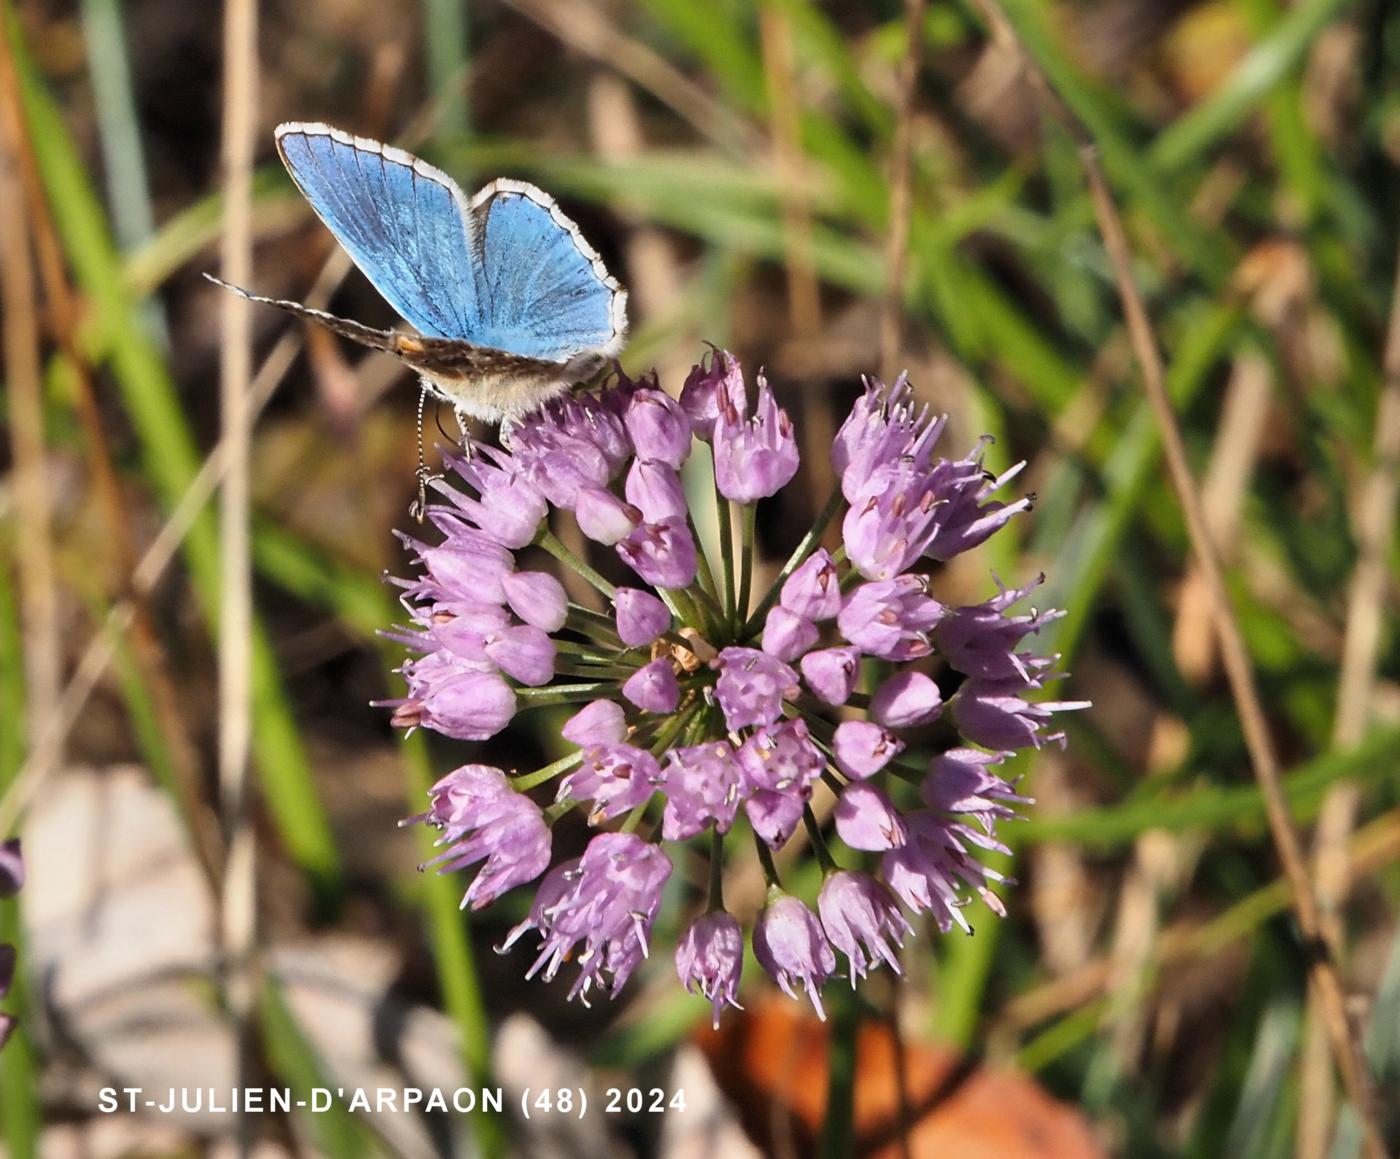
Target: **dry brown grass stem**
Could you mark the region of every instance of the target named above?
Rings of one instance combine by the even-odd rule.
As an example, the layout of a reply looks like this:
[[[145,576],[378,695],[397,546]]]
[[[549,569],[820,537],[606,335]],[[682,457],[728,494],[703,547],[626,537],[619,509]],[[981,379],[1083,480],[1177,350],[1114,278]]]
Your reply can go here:
[[[1133,277],[1128,239],[1092,144],[1083,143],[1080,152],[1096,216],[1113,271],[1148,400],[1157,421],[1170,482],[1181,507],[1195,557],[1207,593],[1223,666],[1231,689],[1255,777],[1260,786],[1276,851],[1291,891],[1304,946],[1310,980],[1325,1017],[1332,1050],[1343,1083],[1362,1128],[1364,1153],[1371,1159],[1383,1159],[1388,1153],[1377,1122],[1375,1094],[1356,1030],[1347,1014],[1344,989],[1324,935],[1322,916],[1299,835],[1291,817],[1282,785],[1281,769],[1256,686],[1252,664],[1225,585],[1223,568],[1167,390],[1163,363],[1145,307]]]
[[[24,210],[21,146],[23,138],[22,115],[15,101],[4,101],[3,137],[0,141],[0,300],[3,304],[3,347],[16,528],[16,551],[28,736],[31,747],[45,730],[56,709],[61,681],[60,612],[53,554],[49,484],[47,478],[39,324],[31,238]],[[13,74],[8,36],[2,32],[5,73]]]
[[[890,213],[885,255],[886,287],[881,309],[879,335],[879,360],[882,378],[888,382],[899,372],[903,336],[904,288],[912,209],[914,108],[917,83],[922,61],[923,33],[926,0],[905,0],[906,44],[898,75],[897,116],[890,171]]]
[[[220,901],[224,996],[237,1036],[240,1083],[254,1084],[258,1066],[256,1038],[258,991],[255,834],[252,822],[250,760],[252,725],[252,589],[250,492],[252,340],[251,304],[231,293],[222,299],[220,370],[222,432],[227,444],[228,464],[221,490],[220,548],[219,689],[218,771],[220,806],[227,852]],[[223,169],[225,224],[221,254],[222,276],[236,284],[252,284],[252,172],[255,150],[257,91],[257,0],[228,0],[224,15]],[[238,1134],[241,1152],[252,1153],[252,1120],[240,1115]]]

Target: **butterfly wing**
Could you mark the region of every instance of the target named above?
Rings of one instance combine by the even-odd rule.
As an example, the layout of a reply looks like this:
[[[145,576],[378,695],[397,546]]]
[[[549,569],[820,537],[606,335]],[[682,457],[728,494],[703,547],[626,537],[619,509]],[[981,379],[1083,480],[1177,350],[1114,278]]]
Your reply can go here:
[[[549,195],[527,183],[500,179],[483,188],[472,200],[473,235],[479,263],[477,278],[482,327],[472,335],[475,342],[519,355],[562,362],[587,353],[609,358],[620,350],[626,333],[626,292],[608,273],[601,259]]]
[[[446,174],[401,150],[315,123],[286,123],[276,129],[276,141],[284,163],[303,195],[377,290],[405,318],[425,335],[479,341],[482,319],[470,234],[470,210],[462,191]]]

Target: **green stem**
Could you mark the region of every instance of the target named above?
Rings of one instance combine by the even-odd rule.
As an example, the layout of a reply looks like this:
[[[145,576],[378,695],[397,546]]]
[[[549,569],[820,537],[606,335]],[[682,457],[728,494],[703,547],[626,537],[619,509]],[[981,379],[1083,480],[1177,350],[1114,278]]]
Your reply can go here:
[[[644,816],[651,802],[655,797],[655,793],[644,801],[635,806],[622,825],[620,831],[626,833],[633,833]]]
[[[712,833],[710,860],[709,899],[708,912],[722,911],[724,907],[722,893],[723,867],[723,836],[717,828],[713,828]]]
[[[781,888],[781,883],[771,851],[765,842],[755,834],[754,838],[759,861],[764,875],[765,881],[770,888]]]
[[[601,690],[615,683],[609,680],[567,685],[556,685],[539,688],[515,688],[517,697],[528,702],[526,708],[536,708],[564,704],[582,703],[595,698]]]
[[[579,750],[555,761],[531,773],[522,776],[511,778],[511,784],[517,791],[524,792],[548,781],[581,763],[583,758],[583,751]]]
[[[838,867],[827,846],[816,818],[810,806],[804,806],[803,821],[819,864],[824,874],[836,871]]]
[[[573,552],[545,526],[535,540],[537,544],[561,562],[573,569],[584,579],[610,600],[614,599],[616,588],[599,573]]]
[[[719,593],[708,556],[703,547],[703,542],[696,528],[693,517],[688,512],[687,517],[688,527],[697,549],[697,559],[701,589],[713,600]]]
[[[703,636],[706,632],[706,622],[690,593],[683,589],[656,588],[657,594],[671,611],[673,615],[685,625]]]
[[[555,802],[543,809],[543,815],[547,823],[552,826],[559,819],[573,810],[580,804],[579,800],[570,797]]]
[[[754,548],[756,513],[756,504],[747,504],[742,507],[741,518],[741,544],[740,565],[741,569],[734,624],[737,630],[742,618],[747,614],[750,601],[754,558]]]
[[[766,595],[745,623],[739,635],[741,640],[746,640],[757,634],[769,609],[779,596],[782,582],[812,554],[830,522],[840,506],[843,496],[838,482],[812,527],[804,536],[780,571]]]
[[[855,1153],[854,1126],[854,1103],[857,1059],[856,1045],[860,1019],[859,1006],[855,995],[844,988],[836,988],[830,998],[832,1026],[828,1055],[829,1074],[825,1120],[818,1152],[821,1159],[842,1159]]]
[[[716,484],[715,495],[719,526],[719,550],[724,582],[724,619],[727,624],[734,624],[737,620],[733,562],[733,528],[729,501],[721,495]]]
[[[579,605],[570,603],[565,627],[597,642],[607,644],[621,650],[623,646],[617,634],[613,617]]]

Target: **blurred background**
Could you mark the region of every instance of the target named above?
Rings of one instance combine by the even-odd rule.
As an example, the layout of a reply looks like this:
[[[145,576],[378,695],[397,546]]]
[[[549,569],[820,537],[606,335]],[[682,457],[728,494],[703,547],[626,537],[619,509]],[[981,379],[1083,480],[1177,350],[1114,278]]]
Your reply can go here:
[[[972,0],[638,0],[258,0],[255,61],[250,286],[384,326],[392,311],[339,253],[276,161],[271,129],[282,120],[320,120],[414,150],[473,189],[499,174],[532,180],[556,195],[631,292],[630,372],[656,366],[672,393],[712,341],[767,372],[803,439],[805,496],[828,493],[830,439],[866,374],[908,368],[919,398],[952,417],[941,450],[958,455],[988,432],[992,470],[1023,460],[1037,509],[942,577],[949,598],[985,599],[990,571],[1014,585],[1047,573],[1039,604],[1068,610],[1038,641],[1073,674],[1057,691],[1095,704],[1068,721],[1069,747],[1021,757],[1029,819],[1006,829],[1016,848],[1004,922],[973,906],[974,938],[922,930],[906,952],[906,982],[877,976],[837,1021],[859,1026],[855,1150],[864,1155],[1350,1156],[1360,1151],[1307,990],[1306,963],[1176,498],[1168,485],[1067,114],[1086,126],[1118,202],[1267,714],[1393,1149],[1400,1141],[1400,812],[1400,669],[1394,524],[1400,437],[1400,338],[1393,323],[1400,129],[1400,9],[1381,0],[1003,0],[1004,24]],[[0,941],[18,945],[19,974],[4,1007],[22,1021],[0,1058],[0,1126],[9,1156],[256,1154],[805,1155],[819,1148],[829,1059],[826,1030],[755,974],[718,1035],[659,952],[617,1001],[582,1009],[493,951],[529,899],[513,896],[470,920],[456,911],[464,881],[418,873],[424,835],[395,827],[469,748],[396,735],[372,700],[398,694],[399,649],[376,636],[400,612],[380,576],[406,567],[391,529],[408,526],[418,448],[413,382],[402,369],[265,308],[252,312],[252,758],[259,959],[268,981],[255,1003],[259,1082],[291,1087],[503,1087],[510,1108],[525,1087],[684,1089],[687,1111],[520,1120],[519,1113],[225,1114],[204,1106],[104,1114],[102,1088],[229,1088],[237,1048],[214,967],[224,863],[218,786],[219,404],[221,291],[210,285],[226,223],[224,8],[178,0],[7,0],[0,79],[4,348],[0,513],[0,837],[22,834],[29,878],[18,899],[0,902]],[[759,543],[775,568],[813,516],[798,496],[765,513]],[[530,715],[495,750],[528,761],[552,750]],[[669,906],[655,940],[668,948],[686,913]],[[1060,111],[1029,78],[1028,60],[1059,92]],[[882,354],[881,321],[898,316],[897,345]]]

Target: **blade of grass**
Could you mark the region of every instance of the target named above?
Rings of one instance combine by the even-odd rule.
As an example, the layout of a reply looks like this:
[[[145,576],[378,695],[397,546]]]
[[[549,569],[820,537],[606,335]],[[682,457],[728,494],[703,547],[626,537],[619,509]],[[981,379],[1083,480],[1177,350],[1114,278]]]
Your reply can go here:
[[[20,1020],[0,1054],[0,1124],[8,1155],[16,1159],[36,1159],[40,1122],[38,1066],[24,1023],[29,993],[25,971],[25,954],[17,900],[0,905],[0,942],[15,946],[19,958],[15,977],[6,1005]],[[0,720],[21,721],[25,710],[25,693],[21,662],[22,640],[14,586],[6,575],[0,582]],[[20,768],[25,753],[24,731],[18,728],[0,729],[0,791],[9,787]],[[0,839],[11,835],[0,828]]]
[[[436,125],[443,134],[465,138],[470,125],[467,89],[469,50],[468,46],[467,5],[458,0],[422,0],[424,31],[423,37],[429,88],[436,107]]]
[[[427,924],[427,934],[442,993],[443,1007],[459,1028],[468,1083],[482,1090],[492,1083],[490,1022],[468,932],[469,924],[459,904],[460,887],[453,876],[430,872],[421,875],[421,904]],[[420,732],[405,738],[400,746],[409,772],[407,798],[409,814],[421,812],[428,793],[438,776],[433,772],[424,735]],[[472,1115],[477,1142],[487,1159],[507,1154],[505,1124],[484,1106]],[[426,826],[416,826],[420,854],[425,862],[434,855],[433,834]],[[397,664],[398,657],[386,652],[390,663]]]
[[[1178,797],[1151,792],[1132,796],[1120,804],[1053,817],[1031,816],[1004,835],[1014,849],[1029,843],[1056,841],[1074,842],[1092,850],[1110,850],[1130,843],[1143,832],[1157,827],[1172,832],[1194,830],[1216,833],[1257,829],[1266,816],[1263,798],[1257,785],[1226,787],[1206,782]],[[1391,758],[1400,744],[1400,727],[1376,729],[1366,742],[1351,751],[1328,751],[1300,766],[1283,778],[1283,791],[1291,813],[1303,823],[1315,816],[1327,787],[1348,777],[1363,783],[1395,785],[1395,767]]]
[[[311,1090],[328,1090],[334,1087],[333,1077],[311,1043],[302,1032],[283,995],[281,979],[270,973],[262,981],[259,1013],[263,1037],[267,1045],[268,1061],[276,1075],[301,1097]],[[322,1154],[350,1159],[381,1153],[369,1125],[362,1121],[338,1099],[332,1099],[327,1111],[304,1114],[303,1119],[318,1142]]]
[[[1245,57],[1220,87],[1158,134],[1146,155],[1148,170],[1158,179],[1184,168],[1232,132],[1299,63],[1315,42],[1318,32],[1354,5],[1354,0],[1313,0],[1293,6],[1268,33],[1256,40]]]

